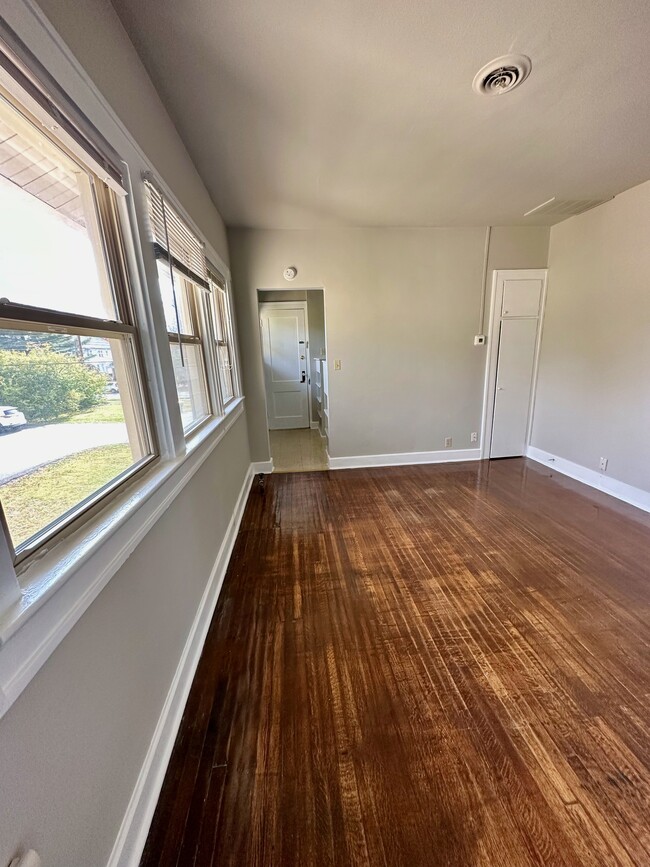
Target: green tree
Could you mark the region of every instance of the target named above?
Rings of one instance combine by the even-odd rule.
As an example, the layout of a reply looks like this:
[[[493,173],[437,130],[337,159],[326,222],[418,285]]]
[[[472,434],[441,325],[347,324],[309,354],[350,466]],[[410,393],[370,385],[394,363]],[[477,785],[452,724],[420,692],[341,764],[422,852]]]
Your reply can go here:
[[[49,348],[56,352],[64,354],[81,356],[80,339],[75,335],[46,332],[27,332],[7,329],[0,331],[0,350],[16,351],[25,353],[38,348]]]
[[[28,422],[47,422],[78,411],[90,408],[101,403],[106,382],[105,377],[73,356],[64,355],[47,347],[32,349],[28,352],[0,350],[0,404],[14,406],[25,413]]]

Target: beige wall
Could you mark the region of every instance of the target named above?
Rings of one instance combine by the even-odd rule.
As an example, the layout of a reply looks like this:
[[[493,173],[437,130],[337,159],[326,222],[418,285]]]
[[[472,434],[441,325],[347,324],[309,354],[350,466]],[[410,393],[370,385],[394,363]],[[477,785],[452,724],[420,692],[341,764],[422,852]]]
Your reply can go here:
[[[47,867],[103,867],[109,857],[192,623],[250,463],[245,416],[241,417],[45,664],[0,723],[0,865],[6,864],[21,845],[35,846]],[[42,4],[65,39],[135,135],[140,146],[219,254],[228,257],[222,222],[116,16],[107,0],[43,0]],[[128,161],[136,183],[143,165],[140,159],[40,27],[22,0],[6,0],[2,14]]]
[[[498,269],[510,269],[543,268],[547,267],[550,229],[545,227],[493,227],[491,231],[488,261],[488,273]],[[488,280],[488,293],[492,281]]]
[[[485,233],[484,228],[426,229],[350,229],[314,231],[232,230],[229,235],[249,423],[249,434],[254,461],[268,459],[263,379],[258,328],[256,290],[287,287],[282,275],[288,264],[298,267],[298,287],[324,287],[327,323],[330,413],[330,455],[339,457],[439,450],[444,448],[444,437],[452,436],[454,449],[470,448],[470,433],[480,430],[485,350],[472,344],[479,327]],[[500,229],[493,230],[492,267],[545,267],[548,229]],[[334,372],[334,359],[341,359],[343,369]]]
[[[532,445],[596,471],[600,457],[608,457],[608,476],[650,492],[650,294],[650,181],[624,193],[600,207],[555,226],[551,231],[548,295],[542,343]]]

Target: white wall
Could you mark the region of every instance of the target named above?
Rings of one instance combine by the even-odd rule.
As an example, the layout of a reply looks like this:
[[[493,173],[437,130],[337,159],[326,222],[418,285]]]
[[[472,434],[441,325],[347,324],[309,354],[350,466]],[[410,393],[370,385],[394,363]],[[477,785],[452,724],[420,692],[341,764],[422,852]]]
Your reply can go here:
[[[103,867],[108,859],[184,645],[250,463],[245,416],[240,418],[32,681],[0,722],[0,865],[4,865],[22,844],[37,848],[46,867]],[[228,255],[223,224],[115,14],[107,0],[42,0],[42,5],[110,102],[133,132],[142,149],[223,259]],[[6,0],[2,15],[127,160],[136,183],[143,163],[44,31],[23,0]]]
[[[445,437],[452,436],[454,449],[469,449],[471,432],[480,430],[485,349],[473,346],[473,335],[478,332],[485,238],[484,228],[350,229],[311,231],[231,230],[229,236],[235,295],[244,364],[244,383],[253,460],[267,460],[268,452],[256,290],[287,287],[282,275],[288,264],[298,267],[297,287],[324,287],[327,325],[330,417],[329,452],[333,457],[443,450]],[[500,229],[494,230],[490,261],[492,268],[546,267],[548,228]],[[341,359],[342,370],[334,371],[334,359]]]
[[[650,492],[650,244],[650,181],[624,193],[600,207],[559,224],[551,230],[548,295],[542,342],[532,445],[597,472],[600,456],[609,458],[607,476]]]

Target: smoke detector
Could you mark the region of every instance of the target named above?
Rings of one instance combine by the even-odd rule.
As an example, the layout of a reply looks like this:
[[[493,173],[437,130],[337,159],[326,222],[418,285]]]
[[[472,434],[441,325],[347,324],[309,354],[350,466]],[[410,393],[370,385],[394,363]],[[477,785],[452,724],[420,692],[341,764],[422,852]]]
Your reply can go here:
[[[492,61],[479,70],[474,79],[473,84],[474,91],[480,94],[492,96],[500,95],[509,92],[521,84],[529,76],[532,66],[530,58],[524,55],[504,55]]]
[[[283,273],[285,280],[290,281],[294,280],[298,274],[296,266],[290,266],[285,269]]]

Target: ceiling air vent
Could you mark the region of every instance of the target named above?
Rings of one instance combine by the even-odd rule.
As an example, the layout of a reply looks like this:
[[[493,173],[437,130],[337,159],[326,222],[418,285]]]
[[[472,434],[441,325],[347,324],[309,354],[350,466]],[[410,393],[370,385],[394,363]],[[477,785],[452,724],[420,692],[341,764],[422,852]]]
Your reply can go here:
[[[529,76],[531,69],[531,59],[524,55],[506,55],[493,60],[479,71],[473,80],[473,88],[477,93],[491,96],[504,94],[512,90],[522,83]]]
[[[553,217],[566,218],[580,214],[598,206],[611,199],[611,197],[592,199],[566,200],[559,200],[555,197],[548,200],[526,212],[523,216],[549,216]]]

